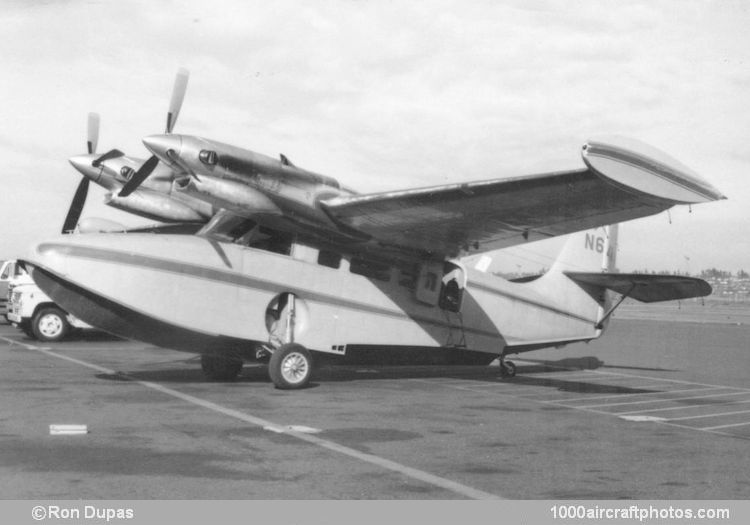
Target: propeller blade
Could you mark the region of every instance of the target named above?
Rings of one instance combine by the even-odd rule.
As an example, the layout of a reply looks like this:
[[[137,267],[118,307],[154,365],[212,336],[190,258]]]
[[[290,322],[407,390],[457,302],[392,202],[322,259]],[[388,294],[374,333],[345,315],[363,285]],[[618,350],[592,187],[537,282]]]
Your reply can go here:
[[[88,191],[89,183],[89,179],[84,177],[79,184],[70,206],[69,210],[64,222],[62,229],[62,233],[66,233],[75,230],[76,226],[77,225],[85,203]]]
[[[126,197],[138,188],[141,184],[151,173],[159,162],[159,159],[155,155],[150,157],[128,181],[123,187],[117,195],[121,197]]]
[[[124,153],[117,149],[112,149],[107,152],[96,159],[92,163],[92,167],[99,167],[101,164],[103,162],[110,159],[119,157],[124,156]]]
[[[189,73],[186,69],[180,68],[176,76],[175,80],[167,118],[166,129],[166,133],[171,133],[177,120],[186,91]]]
[[[87,133],[87,149],[89,154],[95,153],[97,148],[98,142],[100,118],[98,113],[93,112],[88,114]]]

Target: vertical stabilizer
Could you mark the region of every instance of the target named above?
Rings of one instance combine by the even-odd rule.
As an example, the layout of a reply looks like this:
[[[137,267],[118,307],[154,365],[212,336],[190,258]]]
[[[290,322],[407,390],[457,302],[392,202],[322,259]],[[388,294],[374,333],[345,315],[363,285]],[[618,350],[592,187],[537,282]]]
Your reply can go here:
[[[613,272],[616,265],[617,241],[617,225],[602,227],[591,230],[580,232],[570,235],[562,250],[547,274],[560,274],[565,271],[588,272]]]
[[[580,232],[570,235],[562,250],[548,272],[540,278],[527,284],[551,300],[563,310],[568,311],[579,317],[584,317],[591,320],[590,326],[578,334],[582,338],[599,336],[602,330],[596,326],[611,302],[611,294],[601,287],[582,285],[569,278],[564,272],[610,273],[616,271],[618,226],[614,225]],[[580,325],[576,325],[575,331],[581,330]]]

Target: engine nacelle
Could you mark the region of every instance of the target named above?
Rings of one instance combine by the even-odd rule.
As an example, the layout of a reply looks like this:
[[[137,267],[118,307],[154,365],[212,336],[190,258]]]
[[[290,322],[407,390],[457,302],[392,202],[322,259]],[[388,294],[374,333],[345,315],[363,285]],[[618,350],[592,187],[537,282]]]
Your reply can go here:
[[[105,204],[118,209],[143,217],[164,222],[205,222],[206,218],[189,206],[167,195],[141,190],[132,193],[126,197],[119,197],[115,192],[105,195]]]
[[[199,180],[189,176],[178,179],[175,184],[175,188],[180,192],[209,203],[218,208],[223,208],[242,216],[261,214],[281,215],[282,211],[267,195],[243,183],[202,175]]]

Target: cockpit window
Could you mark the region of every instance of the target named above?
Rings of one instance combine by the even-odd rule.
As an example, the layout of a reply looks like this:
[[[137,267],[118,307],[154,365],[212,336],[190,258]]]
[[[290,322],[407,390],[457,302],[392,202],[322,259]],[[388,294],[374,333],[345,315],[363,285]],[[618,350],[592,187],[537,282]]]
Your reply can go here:
[[[126,180],[130,180],[130,179],[135,172],[136,171],[132,168],[127,166],[123,166],[120,171],[121,176],[125,178]]]
[[[201,150],[199,154],[199,160],[203,163],[209,165],[216,165],[217,163],[218,157],[216,152],[211,150]]]

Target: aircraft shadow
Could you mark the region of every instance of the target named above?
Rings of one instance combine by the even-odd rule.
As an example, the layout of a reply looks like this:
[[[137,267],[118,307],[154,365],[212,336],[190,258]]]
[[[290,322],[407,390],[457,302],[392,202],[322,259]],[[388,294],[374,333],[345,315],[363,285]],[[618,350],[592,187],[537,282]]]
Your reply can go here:
[[[256,366],[244,367],[240,376],[236,380],[222,381],[207,380],[199,366],[195,368],[162,368],[154,370],[119,371],[115,374],[96,374],[97,379],[112,381],[128,381],[132,380],[162,383],[200,384],[205,383],[228,384],[257,383],[271,383],[265,366]]]
[[[307,388],[314,388],[326,383],[335,383],[405,379],[435,379],[466,380],[469,387],[472,380],[522,386],[533,386],[567,392],[601,394],[655,393],[659,390],[589,382],[584,379],[566,379],[563,375],[576,369],[591,370],[605,366],[602,361],[594,357],[585,357],[550,361],[540,361],[531,365],[517,365],[517,376],[512,378],[501,376],[497,366],[443,365],[382,366],[362,365],[328,365],[317,368],[314,373],[313,380]],[[196,359],[189,359],[181,362],[191,367],[167,368],[118,372],[114,374],[96,374],[97,379],[112,381],[127,381],[134,380],[178,384],[205,384],[212,383],[224,385],[271,384],[265,365],[246,365],[237,379],[230,381],[210,381],[205,378]],[[503,393],[512,394],[512,389],[506,389]],[[560,372],[560,378],[549,374]],[[534,377],[541,373],[545,373],[545,377]]]
[[[530,362],[552,368],[556,368],[567,369],[560,371],[581,370],[593,370],[601,368],[632,370],[666,372],[677,372],[680,370],[657,367],[643,367],[607,364],[596,357],[588,356],[589,357],[571,358],[567,358],[553,361],[547,360],[529,359],[525,357],[521,358],[524,362]]]

